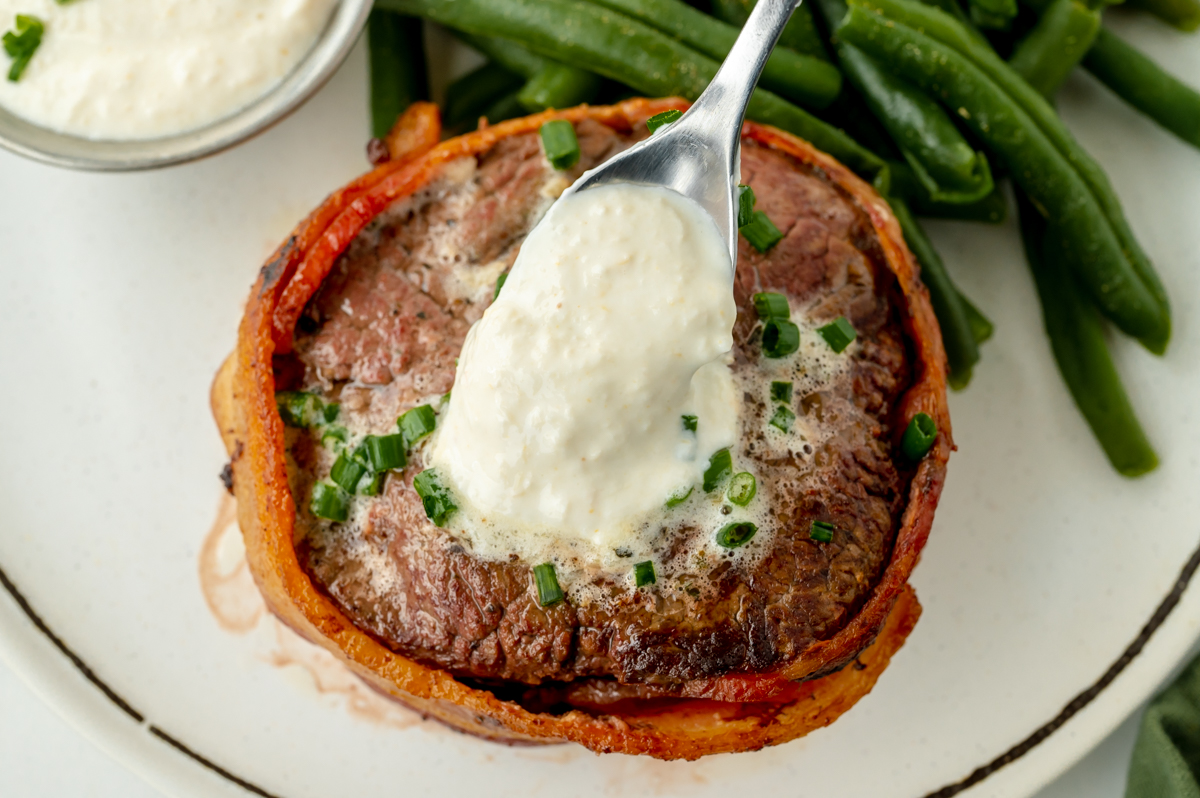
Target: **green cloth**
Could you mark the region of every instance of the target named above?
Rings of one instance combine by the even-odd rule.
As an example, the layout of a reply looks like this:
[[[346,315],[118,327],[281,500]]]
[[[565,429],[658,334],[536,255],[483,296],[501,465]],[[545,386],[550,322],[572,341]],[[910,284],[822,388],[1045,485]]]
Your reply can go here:
[[[1151,702],[1143,717],[1134,749],[1127,783],[1126,798],[1200,798],[1200,657],[1190,663],[1177,680]]]

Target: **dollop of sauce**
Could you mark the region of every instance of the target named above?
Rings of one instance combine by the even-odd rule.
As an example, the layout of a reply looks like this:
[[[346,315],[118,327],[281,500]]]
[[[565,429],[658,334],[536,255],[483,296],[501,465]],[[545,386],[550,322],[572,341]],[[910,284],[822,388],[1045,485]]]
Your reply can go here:
[[[17,13],[34,15],[45,22],[44,39],[18,82],[0,81],[0,105],[28,121],[64,133],[100,140],[137,140],[158,138],[202,127],[244,108],[277,84],[307,55],[326,25],[338,0],[79,0],[62,6],[51,0],[0,0],[0,21],[10,22]]]
[[[622,184],[593,189],[561,198],[526,239],[498,298],[467,334],[450,402],[428,456],[458,496],[465,526],[479,549],[490,550],[484,529],[507,530],[499,547],[518,553],[539,549],[533,539],[546,535],[578,541],[609,551],[630,542],[671,496],[699,485],[710,456],[738,438],[739,396],[728,364],[737,309],[733,297],[733,269],[725,243],[711,218],[694,202],[668,189]],[[695,416],[694,432],[682,417]]]

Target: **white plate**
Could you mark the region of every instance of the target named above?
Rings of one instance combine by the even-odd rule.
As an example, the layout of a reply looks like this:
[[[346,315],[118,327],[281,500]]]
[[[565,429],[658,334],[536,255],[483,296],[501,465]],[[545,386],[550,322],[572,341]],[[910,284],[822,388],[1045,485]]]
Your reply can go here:
[[[0,567],[28,604],[0,594],[0,655],[59,711],[112,754],[173,796],[245,795],[236,779],[264,794],[295,798],[336,795],[465,794],[470,788],[493,796],[774,794],[916,798],[964,778],[1032,734],[1105,673],[1164,600],[1199,542],[1200,485],[1200,255],[1200,155],[1126,109],[1088,78],[1075,77],[1062,98],[1064,113],[1081,140],[1108,167],[1135,229],[1157,263],[1175,303],[1176,337],[1168,357],[1157,361],[1123,340],[1114,342],[1123,373],[1164,465],[1139,482],[1121,479],[1110,470],[1067,396],[1051,360],[1014,226],[930,225],[961,286],[998,322],[971,389],[951,399],[959,450],[924,560],[913,577],[926,614],[873,693],[833,726],[776,749],[682,764],[591,754],[575,747],[508,748],[453,734],[379,701],[255,614],[242,574],[212,589],[225,621],[249,617],[250,632],[223,631],[206,603],[197,574],[201,548],[224,495],[216,477],[224,458],[207,411],[210,376],[233,343],[242,301],[260,263],[291,226],[327,193],[364,169],[365,61],[361,49],[310,105],[262,138],[208,161],[150,174],[98,175],[58,171],[0,153],[0,369],[8,385],[1,395]],[[970,795],[1028,796],[1100,740],[1166,675],[1198,635],[1200,590],[1193,586],[1131,664],[1061,729],[971,790]],[[1138,21],[1129,33],[1174,71],[1200,83],[1200,47],[1152,21]],[[217,571],[237,565],[236,535],[215,551]]]

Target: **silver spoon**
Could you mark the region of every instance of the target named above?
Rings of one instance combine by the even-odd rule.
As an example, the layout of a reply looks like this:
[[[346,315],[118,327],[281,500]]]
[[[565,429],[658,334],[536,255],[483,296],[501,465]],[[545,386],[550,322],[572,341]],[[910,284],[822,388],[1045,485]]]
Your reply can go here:
[[[695,201],[711,215],[729,247],[732,262],[736,264],[738,244],[736,188],[740,177],[740,142],[744,114],[755,85],[769,55],[800,0],[759,0],[714,79],[681,119],[665,127],[647,139],[581,176],[562,196],[613,183],[630,183],[669,188]]]

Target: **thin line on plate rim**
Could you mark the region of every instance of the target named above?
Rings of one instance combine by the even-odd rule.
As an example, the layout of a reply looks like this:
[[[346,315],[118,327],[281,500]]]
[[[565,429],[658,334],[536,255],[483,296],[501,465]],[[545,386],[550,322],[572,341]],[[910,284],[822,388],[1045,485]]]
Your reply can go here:
[[[1092,701],[1117,678],[1140,653],[1176,607],[1200,564],[1200,546],[1185,563],[1172,587],[1134,639],[1096,682],[1070,700],[1056,716],[996,758],[977,768],[961,780],[926,794],[923,798],[950,798],[980,783],[994,773],[1023,756],[1049,737]],[[34,625],[74,666],[81,674],[121,710],[146,727],[150,733],[200,765],[253,794],[266,798],[282,798],[236,775],[195,751],[157,726],[147,723],[144,717],[100,678],[41,618],[0,566],[0,584]]]

